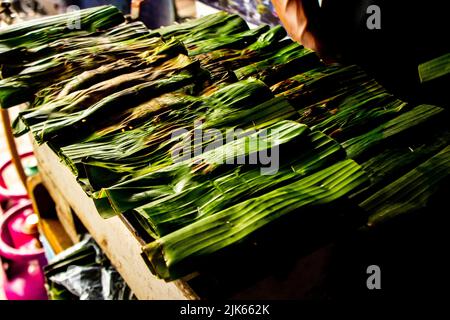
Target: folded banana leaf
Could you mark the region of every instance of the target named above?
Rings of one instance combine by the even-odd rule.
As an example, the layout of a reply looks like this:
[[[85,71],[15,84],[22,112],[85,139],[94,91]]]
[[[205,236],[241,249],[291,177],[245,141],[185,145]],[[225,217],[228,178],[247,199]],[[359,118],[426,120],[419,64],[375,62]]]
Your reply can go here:
[[[216,91],[212,92],[210,95],[206,95],[206,103],[210,109],[206,112],[203,128],[216,128],[231,127],[235,125],[235,119],[240,118],[244,119],[246,117],[251,121],[250,116],[259,105],[270,101],[274,104],[273,95],[268,87],[262,82],[252,78],[225,86]],[[259,109],[264,109],[266,105],[264,107]],[[278,102],[283,100],[279,99]]]
[[[251,63],[265,59],[274,54],[282,47],[286,45],[286,41],[281,41],[286,35],[285,31],[280,25],[264,33],[253,43],[243,49],[232,49],[228,48],[215,50],[197,55],[196,58],[200,60],[201,65],[211,73],[212,83],[213,85],[217,85],[225,81],[230,82],[234,82],[238,80],[233,71],[243,67]]]
[[[79,111],[59,117],[53,117],[46,121],[30,127],[31,131],[38,143],[42,143],[50,141],[62,144],[68,144],[74,141],[79,141],[97,130],[113,123],[116,118],[109,116],[111,110],[119,112],[138,105],[153,97],[158,96],[164,93],[180,89],[195,80],[195,71],[174,69],[169,69],[157,74],[150,74],[150,79],[146,79],[140,84],[124,89],[102,99],[84,110]],[[79,136],[74,136],[72,132],[77,132]]]
[[[245,20],[237,15],[231,15],[225,12],[219,12],[215,14],[208,15],[204,17],[179,24],[176,24],[153,30],[150,35],[157,37],[162,37],[166,39],[174,37],[189,46],[190,44],[216,37],[219,35],[223,36],[235,34],[249,30],[249,28]]]
[[[140,172],[132,179],[126,179],[125,182],[103,189],[98,198],[108,197],[111,204],[117,213],[120,213],[151,201],[151,194],[156,194],[158,197],[168,190],[172,190],[167,195],[171,194],[181,186],[188,187],[188,183],[196,184],[203,179],[211,179],[212,172],[218,167],[222,168],[226,167],[227,160],[226,156],[234,158],[256,152],[251,148],[267,149],[270,138],[275,136],[278,138],[271,144],[278,145],[286,143],[301,134],[305,131],[305,126],[300,125],[293,122],[280,122],[280,124],[272,126],[273,130],[272,135],[260,140],[265,140],[265,143],[248,146],[248,138],[233,139],[228,146],[228,142],[220,146],[216,146],[216,148],[202,149],[203,153],[188,159],[175,163],[173,159],[169,157],[170,162],[164,166],[159,165],[149,169],[148,173]],[[161,191],[156,191],[161,184],[159,182],[163,177],[169,177],[164,182],[170,181]],[[258,138],[258,131],[253,134]],[[143,190],[143,194],[139,194],[139,190]]]
[[[13,57],[8,56],[2,67],[2,77],[5,78],[16,75],[23,70],[26,64],[41,60],[58,54],[83,48],[89,48],[101,45],[107,43],[111,43],[129,41],[133,39],[142,39],[149,38],[149,31],[142,22],[134,22],[120,25],[111,29],[89,33],[85,31],[77,31],[69,34],[65,34],[63,38],[38,46],[31,46],[27,49],[23,48],[15,48]],[[0,53],[0,64],[3,56]]]
[[[368,175],[370,179],[370,185],[354,194],[349,197],[359,203],[363,202],[380,190],[401,177],[431,157],[450,144],[450,130],[444,125],[436,128],[432,128],[424,135],[419,135],[412,141],[403,141],[397,146],[389,147],[365,162],[361,163],[361,166]]]
[[[303,107],[298,104],[298,100],[291,103],[297,110],[299,114],[297,121],[304,123],[312,127],[315,126],[341,112],[345,118],[347,108],[356,104],[360,104],[368,101],[374,97],[385,92],[375,81],[371,81],[368,83],[356,83],[346,86],[341,87],[334,92],[330,92],[330,95],[319,99]],[[339,131],[333,133],[334,135],[338,135]],[[374,92],[370,92],[370,90],[374,90]],[[307,97],[308,93],[305,94]]]
[[[21,47],[24,48],[29,48],[44,44],[58,38],[63,38],[74,22],[76,22],[76,29],[81,30],[86,30],[92,32],[108,29],[121,23],[124,21],[124,17],[116,7],[112,6],[101,6],[96,7],[38,19],[22,22],[11,26],[3,27],[0,31],[0,53],[2,54],[13,48]]]
[[[273,95],[268,87],[262,82],[252,78],[251,78],[229,85],[223,86],[218,90],[206,95],[206,102],[211,110],[221,110],[226,109],[226,112],[231,112],[234,110],[244,110],[257,105],[273,98]]]
[[[256,28],[239,33],[230,35],[222,35],[220,34],[216,37],[194,42],[191,44],[187,44],[187,48],[190,56],[194,56],[216,50],[228,48],[229,49],[234,49],[245,48],[250,44],[255,42],[259,37],[270,29],[268,25],[263,25]]]
[[[282,48],[272,56],[264,60],[243,67],[234,71],[236,77],[240,80],[250,77],[254,77],[260,79],[269,85],[275,84],[283,79],[314,68],[320,65],[319,60],[315,53],[308,49],[304,48],[297,43],[292,43]]]
[[[247,54],[247,52],[257,52],[264,53],[266,50],[271,51],[274,46],[276,47],[278,43],[287,36],[285,29],[279,25],[272,28],[258,38],[256,42],[248,46],[245,50],[244,54]]]
[[[298,111],[300,115],[298,120],[308,125],[313,126],[332,116],[347,105],[354,103],[360,103],[378,94],[387,92],[380,85],[371,79],[358,67],[354,66],[342,67],[333,66],[328,68],[324,67],[319,67],[295,76],[280,82],[271,87],[272,91],[278,96],[285,96],[289,101]]]
[[[201,60],[205,65],[209,65],[215,62],[232,58],[237,61],[239,56],[242,59],[248,59],[248,55],[254,58],[261,59],[267,58],[271,55],[273,51],[278,50],[283,47],[288,43],[290,44],[290,41],[282,41],[286,36],[287,34],[283,27],[279,26],[275,27],[271,28],[259,36],[254,43],[249,44],[243,49],[232,49],[228,48],[224,49],[214,49],[209,52],[197,55],[197,58]]]
[[[116,181],[125,175],[130,175],[156,161],[159,155],[165,151],[169,155],[170,145],[162,146],[169,141],[174,130],[192,125],[197,117],[194,110],[195,106],[201,109],[201,105],[198,100],[186,95],[177,95],[171,94],[161,96],[125,111],[129,113],[119,122],[110,126],[97,131],[84,141],[74,144],[62,147],[59,154],[78,176],[86,171],[89,176],[96,176],[94,185],[107,186],[95,171],[103,167],[109,172],[106,176],[108,181]],[[181,109],[192,112],[181,113]],[[158,123],[162,117],[164,122]],[[148,121],[141,124],[144,120]]]
[[[306,137],[302,135],[291,141],[286,146],[280,145],[284,150],[289,149],[290,153],[286,152],[279,160],[285,160],[280,163],[280,168],[276,173],[269,175],[261,175],[260,168],[250,169],[243,166],[236,170],[222,175],[218,178],[209,180],[168,196],[159,199],[133,210],[141,216],[141,221],[149,234],[155,239],[170,233],[187,225],[216,213],[238,203],[253,197],[262,195],[269,191],[295,181],[324,167],[343,159],[346,155],[342,148],[335,142],[319,132],[313,132]],[[298,151],[294,153],[290,150],[297,146]]]
[[[426,125],[431,126],[433,122],[441,117],[445,114],[445,109],[436,106],[428,105],[420,105],[407,112],[402,114],[395,118],[390,120],[376,128],[362,135],[350,139],[342,143],[343,146],[346,150],[349,157],[353,159],[360,159],[366,156],[366,154],[381,145],[385,147],[392,139],[401,137],[418,130],[426,128]]]
[[[284,97],[277,97],[251,108],[242,110],[233,110],[233,112],[224,112],[224,110],[214,110],[207,114],[205,116],[204,128],[240,127],[244,129],[253,127],[256,128],[262,128],[270,125],[280,120],[285,120],[292,119],[297,115],[296,111]]]
[[[8,45],[0,44],[0,63],[2,66],[2,78],[16,74],[17,72],[21,70],[21,66],[25,63],[35,61],[32,56],[39,58],[45,57],[46,48],[50,43],[62,40],[69,42],[70,40],[77,41],[77,39],[90,36],[93,37],[99,33],[95,32],[91,32],[84,30],[75,30],[68,33],[66,27],[50,27],[45,30],[45,35],[42,30],[33,31],[17,39],[17,43],[15,45],[12,40]],[[37,51],[35,55],[31,52]]]
[[[361,207],[367,211],[370,216],[368,224],[369,227],[375,227],[405,214],[410,214],[416,211],[427,207],[435,195],[444,190],[450,190],[450,146],[447,146],[441,151],[406,174],[361,203]]]
[[[153,66],[158,66],[163,62],[171,58],[181,55],[187,55],[187,51],[180,41],[172,40],[165,43],[160,41],[153,46],[148,46],[148,49],[138,55],[132,55],[108,65],[104,65],[96,69],[92,70],[86,71],[66,82],[63,82],[64,85],[60,91],[54,91],[58,94],[56,98],[61,98],[75,91],[87,88],[93,85],[119,75],[130,73],[135,71]],[[43,93],[46,100],[49,100],[53,98],[46,90]],[[36,106],[36,99],[34,103]],[[52,85],[52,91],[54,90]]]
[[[272,222],[290,214],[304,214],[308,207],[326,204],[341,198],[365,183],[368,179],[360,168],[353,160],[345,160],[291,184],[276,189],[261,196],[250,199],[200,220],[156,240],[147,245],[143,249],[143,254],[154,274],[166,281],[176,279],[193,271],[185,267],[190,262],[217,252],[245,240],[248,236]]]
[[[36,93],[40,90],[56,83],[72,78],[84,71],[95,69],[101,66],[129,56],[141,53],[153,47],[160,45],[161,41],[156,38],[150,38],[148,39],[140,39],[115,43],[108,43],[89,48],[83,48],[61,53],[41,60],[24,65],[25,68],[17,75],[6,79],[0,80],[0,103],[3,108],[8,108],[24,102],[33,101]]]
[[[195,121],[204,118],[207,110],[224,110],[228,112],[245,110],[272,97],[270,90],[262,82],[254,80],[246,80],[224,87],[207,97],[193,97],[188,95],[178,94],[165,95],[147,101],[136,107],[127,109],[122,113],[118,113],[117,119],[111,126],[102,128],[98,130],[84,142],[63,147],[60,154],[68,165],[78,174],[85,172],[92,183],[94,189],[110,186],[123,178],[143,174],[140,170],[146,168],[150,171],[172,163],[171,153],[177,142],[171,138],[172,134],[178,130],[183,129],[193,133]],[[215,129],[226,129],[216,125]],[[279,120],[286,116],[283,112]],[[255,116],[261,116],[257,111]],[[109,149],[109,153],[102,152]]]
[[[220,177],[213,182],[214,186],[219,190],[219,194],[216,195],[198,210],[206,215],[219,211],[248,197],[261,194],[274,187],[282,185],[317,171],[340,160],[344,160],[346,156],[345,152],[339,144],[322,133],[316,131],[310,133],[305,137],[302,136],[285,146],[281,146],[284,152],[280,156],[280,168],[277,172],[270,175],[261,175],[261,169],[250,169],[246,166],[239,169],[239,172],[233,172]]]
[[[428,103],[443,106],[448,106],[450,103],[450,98],[448,94],[448,84],[450,80],[450,54],[447,50],[447,53],[443,55],[421,64],[418,69],[421,85],[419,89],[420,96]]]
[[[343,68],[341,67],[331,65],[329,66],[321,65],[304,72],[302,72],[292,77],[288,77],[277,83],[271,86],[271,89],[275,95],[282,95],[290,100],[294,98],[296,93],[301,94],[302,87],[311,86],[319,81],[323,81],[320,86],[330,86],[334,89],[335,85],[331,86],[332,85],[339,81],[343,81],[348,80],[348,76],[339,77],[337,80],[327,80],[338,76],[343,73],[348,72],[349,68],[353,68],[356,72],[355,66]],[[329,77],[325,81],[323,77]],[[358,76],[355,72],[354,76]]]
[[[344,141],[363,133],[389,120],[411,108],[408,104],[400,100],[396,99],[391,95],[387,93],[374,94],[372,95],[362,91],[360,95],[354,94],[342,98],[340,102],[336,104],[331,115],[312,127],[313,130],[319,130],[331,136],[339,141]]]
[[[419,65],[418,69],[421,82],[424,83],[432,81],[437,79],[446,77],[448,79],[450,72],[450,53],[446,54],[426,62]]]
[[[280,153],[280,148],[294,147],[298,138],[302,137],[307,130],[307,126],[291,121],[283,121],[281,119],[274,124],[257,131],[253,130],[245,131],[241,134],[234,133],[235,137],[231,141],[227,140],[223,144],[219,146],[212,144],[204,144],[207,148],[201,153],[186,161],[207,172],[215,172],[220,168],[225,168],[231,165],[242,163],[252,165],[258,165],[258,154],[268,155],[271,151]],[[266,174],[277,173],[275,172],[267,172]]]
[[[178,54],[177,51],[182,51],[179,42],[172,42],[156,48],[152,54],[145,57],[135,57],[123,59],[96,69],[84,72],[67,83],[60,90],[57,98],[51,99],[51,102],[28,109],[19,113],[18,119],[14,121],[13,126],[16,136],[23,134],[30,127],[46,121],[51,118],[69,116],[74,113],[85,109],[102,99],[114,93],[141,83],[155,79],[163,73],[175,68],[181,71],[194,64],[193,61],[183,54]],[[46,99],[50,99],[47,94]],[[171,50],[167,50],[170,46]]]

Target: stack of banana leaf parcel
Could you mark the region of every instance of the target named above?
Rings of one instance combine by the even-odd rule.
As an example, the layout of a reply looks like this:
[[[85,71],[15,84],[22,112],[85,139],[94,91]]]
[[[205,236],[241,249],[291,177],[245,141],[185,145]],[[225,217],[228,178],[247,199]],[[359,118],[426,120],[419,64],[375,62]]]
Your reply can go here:
[[[4,108],[27,103],[13,124],[14,133],[18,136],[29,132],[39,144],[48,144],[73,173],[80,185],[93,200],[104,219],[121,213],[131,217],[148,236],[148,243],[143,248],[143,255],[154,275],[168,281],[177,279],[195,271],[211,257],[215,257],[254,242],[257,234],[277,238],[273,227],[291,223],[307,224],[310,216],[320,208],[328,208],[339,203],[350,203],[359,209],[359,222],[354,228],[373,228],[409,213],[423,209],[433,197],[449,184],[450,168],[450,133],[447,110],[442,106],[410,104],[397,99],[357,66],[327,66],[311,51],[288,39],[283,28],[262,26],[251,30],[242,18],[222,12],[187,22],[151,31],[139,22],[126,23],[118,10],[110,5],[80,11],[81,22],[79,30],[68,29],[66,23],[74,17],[69,14],[27,22],[0,31],[0,104]]]

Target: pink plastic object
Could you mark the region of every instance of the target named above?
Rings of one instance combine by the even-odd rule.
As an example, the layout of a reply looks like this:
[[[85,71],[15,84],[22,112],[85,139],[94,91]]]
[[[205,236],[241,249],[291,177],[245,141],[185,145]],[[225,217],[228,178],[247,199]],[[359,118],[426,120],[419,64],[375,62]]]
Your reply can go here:
[[[12,161],[10,160],[0,166],[0,205],[4,203],[5,202],[9,201],[11,202],[13,206],[18,202],[23,199],[28,199],[28,195],[25,193],[19,193],[8,190],[8,187],[4,179],[4,172],[12,165]],[[21,155],[21,159],[23,159],[34,155],[33,152],[29,152]],[[0,207],[0,211],[1,213],[1,209]]]
[[[37,247],[38,240],[36,230],[36,215],[33,213],[31,203],[28,200],[17,205],[6,212],[3,220],[0,224],[0,254],[2,261],[3,268],[4,288],[6,298],[10,300],[47,300],[47,294],[44,286],[45,280],[42,268],[48,263],[45,257],[44,249]]]

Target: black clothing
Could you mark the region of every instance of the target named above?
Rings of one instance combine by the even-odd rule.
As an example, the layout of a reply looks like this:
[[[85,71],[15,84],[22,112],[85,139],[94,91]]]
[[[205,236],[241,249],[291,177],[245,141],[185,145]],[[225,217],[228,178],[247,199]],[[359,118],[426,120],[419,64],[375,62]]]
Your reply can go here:
[[[416,3],[404,0],[323,0],[319,15],[320,24],[317,28],[327,45],[332,48],[342,61],[362,65],[378,80],[390,90],[407,99],[438,99],[433,95],[443,95],[442,88],[433,88],[432,92],[425,92],[419,81],[418,68],[419,64],[441,55],[450,51],[448,14],[445,9],[442,1],[433,0]],[[381,28],[372,30],[367,27],[367,19],[372,15],[366,11],[370,5],[377,5],[380,9]],[[448,98],[439,97],[444,99],[448,102]]]

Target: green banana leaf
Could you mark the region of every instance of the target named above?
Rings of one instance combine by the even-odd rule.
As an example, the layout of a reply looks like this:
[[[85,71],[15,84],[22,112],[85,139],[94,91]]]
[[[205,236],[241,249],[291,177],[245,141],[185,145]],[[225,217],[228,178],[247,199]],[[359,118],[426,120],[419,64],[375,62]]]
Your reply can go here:
[[[360,204],[370,215],[368,223],[368,227],[375,227],[405,214],[410,214],[416,211],[427,207],[428,203],[433,200],[433,196],[437,194],[442,190],[449,190],[450,184],[450,146],[447,146],[441,151],[406,174],[386,187],[382,189]]]
[[[243,240],[254,232],[275,220],[280,219],[289,214],[300,214],[311,206],[329,203],[343,197],[360,186],[367,182],[367,178],[358,165],[353,160],[345,160],[291,184],[276,189],[261,196],[250,199],[198,221],[152,242],[143,248],[143,256],[148,262],[153,273],[162,279],[173,280],[193,271],[184,269],[181,264],[190,259],[197,259],[217,252]]]

